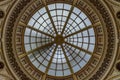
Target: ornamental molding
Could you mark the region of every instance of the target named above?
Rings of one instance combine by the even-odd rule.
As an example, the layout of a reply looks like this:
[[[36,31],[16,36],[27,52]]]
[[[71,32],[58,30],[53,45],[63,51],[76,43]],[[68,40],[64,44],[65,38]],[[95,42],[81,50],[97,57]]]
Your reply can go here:
[[[116,7],[120,7],[120,0],[104,0],[115,6]]]

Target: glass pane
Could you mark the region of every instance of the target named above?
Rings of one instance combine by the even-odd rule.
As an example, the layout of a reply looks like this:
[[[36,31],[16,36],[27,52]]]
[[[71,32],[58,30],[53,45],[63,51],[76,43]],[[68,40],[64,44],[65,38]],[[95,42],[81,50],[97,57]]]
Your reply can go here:
[[[50,68],[55,69],[56,68],[56,64],[52,63],[51,64]]]
[[[40,17],[39,13],[35,13],[33,16],[34,19],[36,20]]]
[[[41,16],[38,20],[38,21],[41,25],[44,21],[44,20]]]
[[[77,16],[76,15],[72,13],[71,16],[71,17],[74,21]]]
[[[56,11],[50,11],[51,15],[51,16],[55,16],[56,15]]]
[[[28,23],[28,25],[33,26],[33,25],[35,22],[35,21],[32,17]]]
[[[92,27],[90,30],[89,28],[89,33],[90,35],[94,35],[94,31]]]
[[[25,45],[25,48],[26,52],[30,51],[31,50],[30,45]]]
[[[84,58],[86,60],[84,61],[89,61],[89,60],[91,56],[92,55],[86,54]]]
[[[69,12],[64,10],[63,13],[64,16],[68,16]]]
[[[77,15],[80,14],[81,11],[77,8],[75,7],[73,11],[73,12],[77,14]]]
[[[37,21],[34,26],[37,30],[40,26],[40,25]]]
[[[45,10],[47,9],[43,8],[39,10],[39,12],[41,15],[45,13],[47,11]]]
[[[32,30],[31,36],[36,36],[36,31],[34,31]]]
[[[49,18],[47,13],[42,16],[44,19],[45,20]]]
[[[79,64],[81,67],[84,67],[86,63],[83,59]]]
[[[45,59],[43,63],[46,67],[48,65],[48,61],[46,60]]]
[[[53,75],[54,77],[55,73],[55,70],[51,70],[51,68],[48,72],[48,74]]]
[[[24,43],[29,43],[29,37],[24,37]]]
[[[41,56],[37,59],[41,62],[43,62],[44,58]]]
[[[31,41],[32,43],[37,41],[34,41],[37,39],[33,37],[31,37]]]
[[[75,21],[78,25],[82,20],[81,19],[77,17]]]
[[[86,49],[88,48],[88,44],[83,44],[83,48]]]
[[[86,31],[84,31],[83,34],[83,36],[88,36],[88,32]]]
[[[81,58],[78,56],[74,59],[78,62],[80,62]]]
[[[57,15],[62,15],[62,10],[57,10]]]
[[[85,28],[85,26],[83,22],[79,24],[79,25],[81,29]]]
[[[46,68],[46,67],[42,65],[38,68],[43,72],[45,72]]]
[[[83,20],[87,17],[83,12],[79,15],[82,19]]]
[[[57,67],[58,71],[60,69],[62,69],[62,65],[58,64]]]
[[[80,55],[82,58],[85,54],[86,53],[81,51],[80,54]]]
[[[35,60],[34,59],[34,56],[31,54],[28,55],[28,56],[31,61]]]
[[[64,64],[63,65],[64,70],[65,69],[69,68],[67,63],[66,63]]]
[[[42,25],[42,26],[46,27],[47,25],[45,21]]]
[[[72,5],[66,4],[64,4],[64,9],[69,10],[70,10],[71,6]]]
[[[38,51],[35,51],[33,55],[34,55],[37,59],[40,55]]]
[[[64,76],[72,74],[71,73],[69,69],[68,69],[66,70],[64,70]]]
[[[90,37],[90,43],[95,43],[95,37]]]
[[[34,67],[38,67],[39,66],[39,62],[36,60],[32,63],[36,66]]]
[[[84,42],[88,43],[88,38],[86,36],[84,39]]]
[[[35,49],[36,48],[36,44],[31,44],[32,49]]]
[[[57,8],[58,9],[62,9],[63,8],[63,4],[62,3],[58,3],[56,4]]]
[[[55,9],[55,4],[50,4],[52,5],[48,5],[49,10]]]
[[[73,67],[76,63],[75,60],[73,60],[70,62]]]
[[[73,71],[76,72],[80,70],[80,67],[77,65],[76,64],[73,68]]]
[[[83,22],[85,22],[87,26],[91,25],[91,23],[89,19],[88,18]]]
[[[26,28],[25,35],[30,35],[30,31],[32,31],[30,29]]]
[[[63,72],[61,71],[56,71],[56,76],[63,76]]]
[[[94,48],[94,45],[89,45],[89,49],[88,50],[92,52],[93,52]]]

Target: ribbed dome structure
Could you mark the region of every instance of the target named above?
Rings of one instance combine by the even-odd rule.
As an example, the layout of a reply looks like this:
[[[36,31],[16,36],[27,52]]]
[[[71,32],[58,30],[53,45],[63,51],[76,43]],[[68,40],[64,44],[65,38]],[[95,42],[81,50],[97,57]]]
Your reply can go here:
[[[61,3],[54,3],[56,4],[52,4],[48,5],[48,9],[47,9],[44,7],[39,10],[33,15],[29,21],[25,31],[24,38],[25,49],[27,53],[30,60],[34,66],[40,70],[40,71],[45,72],[49,75],[56,76],[67,76],[79,71],[80,70],[85,66],[91,57],[94,50],[95,42],[95,36],[93,27],[91,22],[84,12],[83,12],[79,9],[75,7],[72,7],[72,5]]]

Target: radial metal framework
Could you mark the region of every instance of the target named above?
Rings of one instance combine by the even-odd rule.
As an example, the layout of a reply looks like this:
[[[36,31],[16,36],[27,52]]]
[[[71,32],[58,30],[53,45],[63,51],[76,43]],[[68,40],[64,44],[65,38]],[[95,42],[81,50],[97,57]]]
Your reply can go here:
[[[95,42],[95,36],[93,26],[94,28],[95,24],[92,24],[88,17],[87,18],[86,14],[76,7],[74,7],[74,5],[76,2],[76,0],[74,1],[73,5],[71,5],[63,3],[58,3],[47,5],[46,4],[43,0],[45,7],[42,8],[35,13],[29,21],[28,24],[26,24],[22,22],[19,23],[19,25],[27,27],[26,28],[24,36],[24,42],[25,46],[26,54],[20,55],[19,57],[21,58],[27,56],[28,56],[33,65],[41,71],[46,73],[45,74],[43,77],[43,80],[45,80],[46,74],[53,76],[67,76],[73,74],[73,77],[77,79],[76,76],[74,74],[75,73],[82,69],[87,63],[91,57],[94,50]]]

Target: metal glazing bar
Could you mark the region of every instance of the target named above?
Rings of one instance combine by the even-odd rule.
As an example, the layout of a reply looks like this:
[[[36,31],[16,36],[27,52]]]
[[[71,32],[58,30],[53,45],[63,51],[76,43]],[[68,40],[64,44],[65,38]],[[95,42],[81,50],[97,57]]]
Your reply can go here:
[[[62,30],[61,34],[62,36],[64,32],[67,24],[72,13],[74,9],[74,7],[77,2],[77,0],[74,0],[71,8],[67,17],[67,19],[64,25]]]
[[[46,75],[48,72],[50,66],[52,62],[54,56],[57,48],[58,46],[57,44],[56,46],[51,57],[47,67],[44,75],[43,76],[42,80],[45,80],[46,79]]]
[[[46,44],[36,48],[30,51],[29,51],[26,53],[19,55],[19,58],[22,58],[30,54],[33,54],[33,52],[38,51],[41,49],[45,48],[46,47],[51,46],[55,43],[53,42]]]
[[[66,60],[71,72],[74,80],[78,80],[75,74],[74,73],[74,72],[71,65],[69,60],[67,56],[64,48],[62,44],[61,46],[62,50]]]
[[[45,0],[42,0],[42,1],[45,6],[45,8],[51,21],[53,27],[57,36],[58,33],[56,27],[53,20],[48,7]]]
[[[19,21],[19,25],[26,27],[35,31],[43,34],[50,37],[54,38],[55,37],[51,35],[42,31],[35,28],[31,26],[24,24],[26,23],[20,22]]]
[[[65,43],[75,48],[87,53],[88,54],[92,55],[92,52],[89,51],[79,47],[73,44],[66,42]]]

